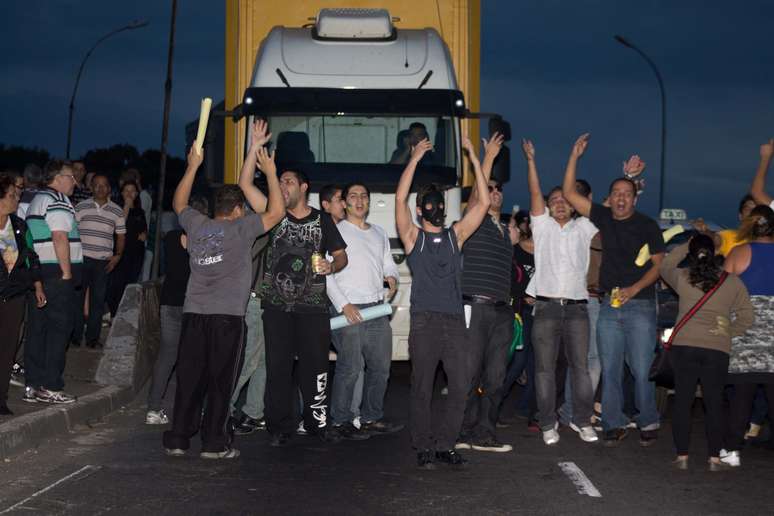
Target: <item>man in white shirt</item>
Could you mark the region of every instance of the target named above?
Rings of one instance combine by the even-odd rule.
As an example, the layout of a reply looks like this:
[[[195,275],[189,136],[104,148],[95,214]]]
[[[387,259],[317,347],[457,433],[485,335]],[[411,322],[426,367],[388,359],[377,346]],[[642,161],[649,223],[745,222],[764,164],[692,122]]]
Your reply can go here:
[[[774,137],[760,146],[760,159],[753,182],[751,186],[750,193],[757,204],[769,205],[774,210],[774,198],[769,194],[765,190],[767,171],[774,155]]]
[[[561,187],[553,188],[548,196],[547,206],[541,191],[535,161],[535,150],[531,141],[524,139],[522,146],[528,165],[528,180],[531,202],[530,210],[532,231],[535,248],[535,272],[525,292],[536,299],[532,335],[536,366],[536,386],[539,423],[546,446],[556,444],[559,440],[556,406],[556,365],[560,344],[563,343],[571,380],[574,412],[571,426],[585,442],[595,442],[598,438],[590,423],[593,404],[593,395],[587,360],[589,341],[588,295],[586,283],[591,239],[599,230],[585,217],[573,218],[573,209],[564,198]]]
[[[350,324],[341,330],[339,342],[334,342],[337,353],[336,374],[334,380],[331,413],[335,431],[345,438],[361,440],[375,434],[390,433],[401,430],[403,426],[383,420],[383,403],[390,372],[392,343],[391,327],[387,315],[364,322],[360,309],[384,303],[384,281],[388,283],[391,296],[395,291],[399,277],[397,267],[392,258],[389,240],[384,229],[366,221],[370,203],[370,192],[364,184],[352,183],[343,188],[342,194],[346,207],[346,218],[336,225],[352,255],[347,267],[327,278],[327,292],[337,312],[344,314]],[[358,376],[365,364],[363,399],[360,411],[361,428],[357,429],[353,424],[352,398]]]

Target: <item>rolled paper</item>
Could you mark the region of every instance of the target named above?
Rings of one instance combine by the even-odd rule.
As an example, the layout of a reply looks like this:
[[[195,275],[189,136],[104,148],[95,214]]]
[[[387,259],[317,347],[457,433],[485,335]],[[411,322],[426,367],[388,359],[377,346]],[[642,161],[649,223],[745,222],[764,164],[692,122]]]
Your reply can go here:
[[[212,98],[203,98],[201,102],[200,115],[197,136],[194,144],[199,154],[201,154],[208,123],[209,115],[212,103]]]
[[[634,263],[639,267],[643,267],[647,263],[651,256],[648,244],[645,244],[640,250]],[[675,236],[685,231],[682,225],[676,225],[662,232],[662,235],[665,243],[672,239]]]
[[[373,306],[360,310],[363,321],[367,321],[392,314],[392,306],[387,303]],[[331,330],[339,329],[351,325],[344,315],[338,316],[330,319],[330,324]]]

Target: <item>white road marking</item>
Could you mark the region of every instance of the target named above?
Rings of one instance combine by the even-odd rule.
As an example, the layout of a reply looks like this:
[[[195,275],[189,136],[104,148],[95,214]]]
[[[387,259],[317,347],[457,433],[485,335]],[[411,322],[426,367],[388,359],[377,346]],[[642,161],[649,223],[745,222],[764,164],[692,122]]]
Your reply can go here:
[[[603,497],[599,491],[593,484],[579,467],[573,462],[560,462],[558,464],[567,477],[571,480],[580,494],[592,497]]]
[[[33,499],[43,494],[61,484],[85,472],[91,473],[102,468],[100,466],[86,465],[78,470],[60,479],[46,487],[34,493],[25,499],[1,511],[0,514],[6,514],[22,506]]]

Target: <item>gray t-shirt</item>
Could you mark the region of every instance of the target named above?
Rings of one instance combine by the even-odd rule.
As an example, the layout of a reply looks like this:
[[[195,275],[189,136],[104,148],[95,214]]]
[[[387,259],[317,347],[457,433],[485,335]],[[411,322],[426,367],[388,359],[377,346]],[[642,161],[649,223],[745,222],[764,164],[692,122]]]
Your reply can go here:
[[[251,288],[252,272],[251,248],[257,237],[265,232],[260,215],[252,214],[233,221],[211,219],[193,209],[187,207],[179,214],[179,223],[187,235],[191,274],[188,282],[183,313],[214,314],[244,316]]]

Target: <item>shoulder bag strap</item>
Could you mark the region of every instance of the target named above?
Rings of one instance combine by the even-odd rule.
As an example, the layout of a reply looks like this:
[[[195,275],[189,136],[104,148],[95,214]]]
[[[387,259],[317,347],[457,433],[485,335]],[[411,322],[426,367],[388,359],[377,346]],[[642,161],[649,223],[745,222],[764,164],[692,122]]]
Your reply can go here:
[[[725,270],[721,274],[719,279],[715,286],[707,292],[704,295],[683,317],[674,328],[667,343],[663,345],[665,349],[671,347],[673,340],[677,334],[684,326],[701,308],[720,287],[726,279],[728,274]]]

